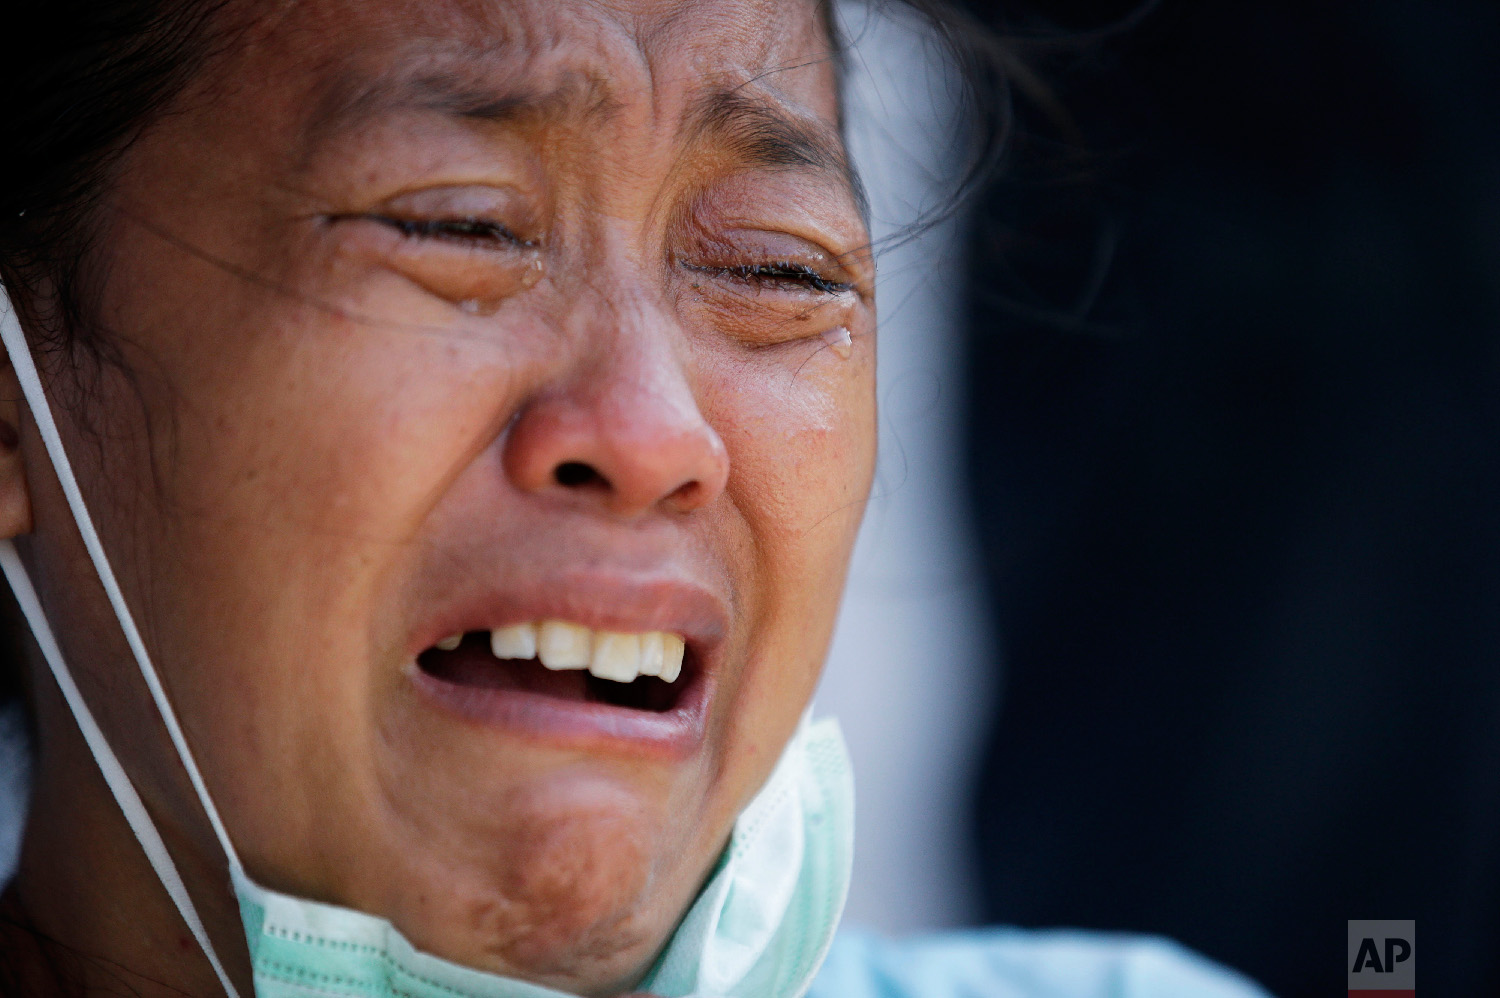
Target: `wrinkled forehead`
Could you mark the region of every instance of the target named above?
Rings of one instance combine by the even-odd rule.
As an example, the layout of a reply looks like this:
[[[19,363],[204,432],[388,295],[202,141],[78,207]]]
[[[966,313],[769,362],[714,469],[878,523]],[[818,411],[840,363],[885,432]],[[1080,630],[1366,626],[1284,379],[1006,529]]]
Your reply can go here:
[[[782,154],[815,166],[842,167],[836,71],[824,2],[818,0],[352,0],[304,0],[268,21],[251,57],[261,65],[244,67],[295,102],[309,139],[315,140],[388,114],[427,110],[479,121],[562,123],[584,127],[646,114],[652,126],[692,130],[731,124],[784,147]]]

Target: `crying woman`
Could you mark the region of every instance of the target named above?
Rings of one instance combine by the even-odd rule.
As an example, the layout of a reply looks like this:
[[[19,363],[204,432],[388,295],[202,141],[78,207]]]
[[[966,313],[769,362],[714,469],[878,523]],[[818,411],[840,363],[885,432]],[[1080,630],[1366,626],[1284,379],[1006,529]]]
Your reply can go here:
[[[48,0],[8,24],[0,50],[2,387],[0,411],[0,560],[27,628],[15,640],[35,759],[20,867],[5,892],[0,987],[15,995],[435,998],[649,995],[760,998],[1024,994],[1249,995],[1250,987],[1156,943],[1041,942],[999,933],[902,945],[834,934],[850,873],[852,780],[836,726],[806,719],[876,457],[874,276],[857,184],[841,137],[838,44],[830,5],[813,0]]]

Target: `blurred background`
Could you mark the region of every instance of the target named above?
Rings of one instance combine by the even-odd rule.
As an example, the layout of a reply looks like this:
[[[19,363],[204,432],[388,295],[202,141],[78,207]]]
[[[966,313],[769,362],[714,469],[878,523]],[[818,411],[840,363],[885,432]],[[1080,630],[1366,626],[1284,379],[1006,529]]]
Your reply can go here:
[[[856,769],[856,860],[849,909],[853,920],[893,932],[977,923],[983,916],[970,832],[972,791],[999,677],[963,478],[965,218],[950,212],[936,225],[917,225],[950,206],[960,170],[961,84],[936,38],[897,4],[880,7],[855,1],[840,7],[849,50],[846,68],[846,120],[850,149],[869,195],[872,237],[878,252],[880,450],[872,496],[850,570],[841,619],[815,708],[840,718]]]
[[[1001,173],[955,223],[895,252],[882,282],[883,469],[822,701],[848,727],[860,778],[862,834],[852,917],[889,929],[980,921],[1162,932],[1256,977],[1281,996],[1340,994],[1347,919],[1416,918],[1422,933],[1422,990],[1445,994],[1500,994],[1500,373],[1500,4],[1475,0],[1165,0],[1149,4],[1080,0],[972,1],[967,9],[1003,34],[1036,83],[1017,76],[1015,125]],[[923,139],[921,114],[875,154],[941,183],[951,145]],[[926,47],[927,70],[894,74],[884,88],[911,95],[940,76]],[[871,177],[890,165],[860,160]]]

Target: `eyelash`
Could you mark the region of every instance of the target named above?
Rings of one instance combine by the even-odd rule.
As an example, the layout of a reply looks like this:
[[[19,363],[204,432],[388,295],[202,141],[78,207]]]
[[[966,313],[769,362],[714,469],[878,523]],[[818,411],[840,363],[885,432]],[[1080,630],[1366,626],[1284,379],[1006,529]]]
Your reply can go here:
[[[849,290],[854,286],[849,283],[832,281],[803,264],[783,260],[766,263],[719,266],[709,266],[685,264],[689,269],[761,284],[798,285],[827,294],[839,294]]]
[[[487,220],[475,218],[416,220],[380,216],[378,220],[397,229],[404,235],[410,237],[449,240],[473,243],[484,242],[501,243],[520,248],[534,248],[537,244],[535,240],[523,239],[501,224]]]
[[[454,240],[465,242],[499,242],[522,248],[535,248],[537,241],[524,239],[499,223],[476,218],[417,220],[378,216],[377,220],[393,227],[407,237]],[[686,264],[690,269],[760,284],[796,285],[829,295],[841,294],[854,288],[851,283],[830,280],[808,266],[792,261],[780,260],[766,263],[714,266]]]

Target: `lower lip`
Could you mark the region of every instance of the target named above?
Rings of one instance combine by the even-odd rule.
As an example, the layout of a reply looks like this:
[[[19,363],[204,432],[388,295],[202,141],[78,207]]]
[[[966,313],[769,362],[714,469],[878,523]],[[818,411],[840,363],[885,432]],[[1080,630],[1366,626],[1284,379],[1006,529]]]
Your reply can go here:
[[[713,685],[707,674],[697,670],[681,679],[687,684],[670,710],[656,712],[601,703],[568,700],[524,690],[488,688],[457,684],[432,675],[412,663],[406,671],[420,698],[466,722],[482,725],[559,748],[592,753],[645,755],[670,760],[686,759],[695,753],[705,740],[707,708]]]

